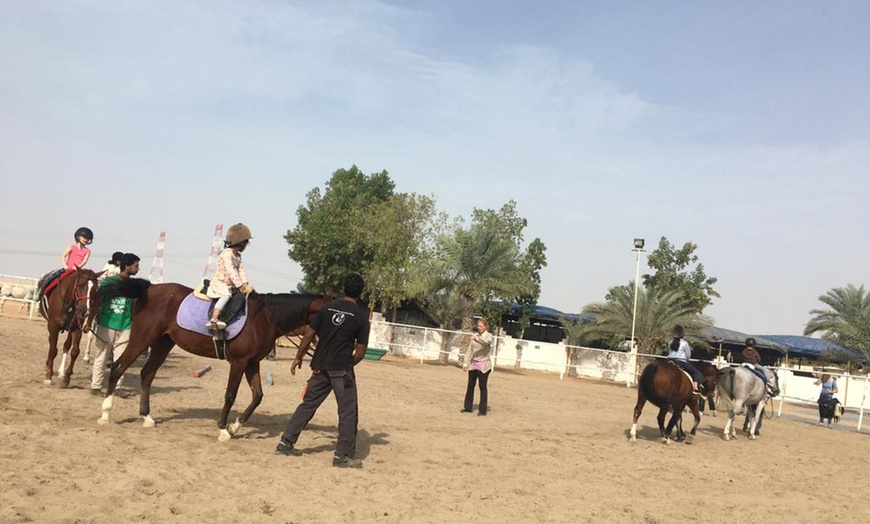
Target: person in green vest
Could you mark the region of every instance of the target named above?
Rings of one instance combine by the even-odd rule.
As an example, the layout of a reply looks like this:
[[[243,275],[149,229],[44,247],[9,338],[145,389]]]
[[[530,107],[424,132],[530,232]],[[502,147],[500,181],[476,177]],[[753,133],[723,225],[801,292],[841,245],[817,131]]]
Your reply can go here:
[[[121,355],[128,344],[132,322],[132,313],[134,299],[126,298],[120,296],[102,301],[95,336],[97,349],[93,364],[91,390],[91,395],[100,395],[104,380],[108,377],[106,372]],[[140,268],[139,257],[131,253],[124,253],[121,258],[119,274],[107,277],[100,283],[100,289],[113,282],[129,279],[137,274]]]

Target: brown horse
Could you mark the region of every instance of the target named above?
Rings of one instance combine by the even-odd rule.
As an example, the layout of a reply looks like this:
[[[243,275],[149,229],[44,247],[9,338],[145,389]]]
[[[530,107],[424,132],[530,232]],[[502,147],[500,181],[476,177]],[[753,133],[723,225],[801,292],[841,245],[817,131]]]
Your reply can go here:
[[[65,387],[69,385],[75,362],[80,352],[81,333],[89,331],[93,315],[99,308],[97,290],[97,279],[103,274],[86,269],[78,268],[65,278],[40,300],[39,309],[40,315],[47,320],[49,336],[49,346],[44,383],[50,385],[54,374],[54,362],[58,352],[58,341],[60,333],[64,331],[68,332],[63,348],[63,355],[58,373],[61,377],[61,386]],[[37,286],[42,287],[47,275],[42,278]]]
[[[213,338],[180,328],[176,321],[177,312],[182,301],[192,292],[191,288],[172,283],[151,285],[146,279],[130,279],[104,287],[105,297],[120,296],[137,299],[133,312],[133,323],[127,348],[112,368],[107,391],[102,407],[101,424],[108,424],[117,382],[131,364],[150,346],[151,351],[141,373],[140,415],[144,418],[143,427],[153,427],[155,423],[150,414],[150,387],[157,371],[175,345],[193,354],[210,358],[217,358]],[[327,301],[326,297],[301,294],[263,294],[253,293],[247,298],[247,323],[236,337],[227,341],[226,356],[230,369],[223,406],[218,424],[220,431],[219,440],[228,441],[248,419],[262,400],[263,393],[260,375],[260,362],[271,350],[279,337],[311,322],[316,314]],[[227,422],[230,410],[234,404],[243,373],[252,391],[252,402],[228,429]]]
[[[693,393],[693,387],[691,379],[676,364],[663,360],[656,360],[646,366],[640,376],[638,387],[638,397],[634,412],[633,422],[630,433],[630,442],[636,442],[637,421],[646,402],[650,402],[659,408],[657,419],[662,438],[662,442],[666,444],[670,442],[672,429],[677,428],[677,442],[685,441],[690,444],[694,437],[701,418],[698,407],[699,397]],[[686,406],[690,408],[695,420],[688,437],[683,431],[681,422],[683,411]],[[672,410],[673,414],[666,428],[664,422],[668,410]]]

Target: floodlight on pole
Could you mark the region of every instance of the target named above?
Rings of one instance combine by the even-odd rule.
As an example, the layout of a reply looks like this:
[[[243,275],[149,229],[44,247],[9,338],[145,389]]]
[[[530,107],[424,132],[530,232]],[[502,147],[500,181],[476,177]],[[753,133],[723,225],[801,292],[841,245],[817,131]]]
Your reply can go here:
[[[630,353],[636,363],[637,346],[635,337],[636,317],[639,281],[640,255],[644,250],[645,241],[641,238],[634,238],[634,251],[636,254],[636,273],[634,285],[633,309],[630,348]],[[629,385],[633,378],[633,372],[626,384]],[[634,370],[632,365],[632,372],[637,371]]]

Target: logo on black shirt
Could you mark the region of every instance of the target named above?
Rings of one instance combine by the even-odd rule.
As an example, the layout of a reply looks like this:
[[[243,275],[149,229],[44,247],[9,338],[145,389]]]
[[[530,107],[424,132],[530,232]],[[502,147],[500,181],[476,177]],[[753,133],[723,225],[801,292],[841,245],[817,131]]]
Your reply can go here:
[[[345,313],[338,312],[333,315],[332,320],[333,325],[337,326],[341,326],[344,322],[346,317]]]

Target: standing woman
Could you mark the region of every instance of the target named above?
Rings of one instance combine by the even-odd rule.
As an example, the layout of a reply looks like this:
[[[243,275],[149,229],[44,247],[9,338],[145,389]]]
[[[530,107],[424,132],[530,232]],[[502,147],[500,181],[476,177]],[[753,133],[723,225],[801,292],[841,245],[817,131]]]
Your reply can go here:
[[[828,415],[827,427],[831,429],[832,425],[833,411],[830,406],[834,399],[834,396],[838,391],[836,380],[829,374],[823,374],[815,383],[815,385],[821,385],[821,392],[818,400],[819,410],[819,427],[824,425],[823,419]]]
[[[476,332],[473,336],[465,357],[462,369],[468,372],[468,384],[463,408],[460,412],[467,413],[472,412],[475,386],[475,382],[479,382],[480,391],[479,416],[486,416],[488,398],[487,383],[489,375],[492,369],[491,355],[493,336],[488,331],[488,323],[486,319],[482,318],[477,321]]]

